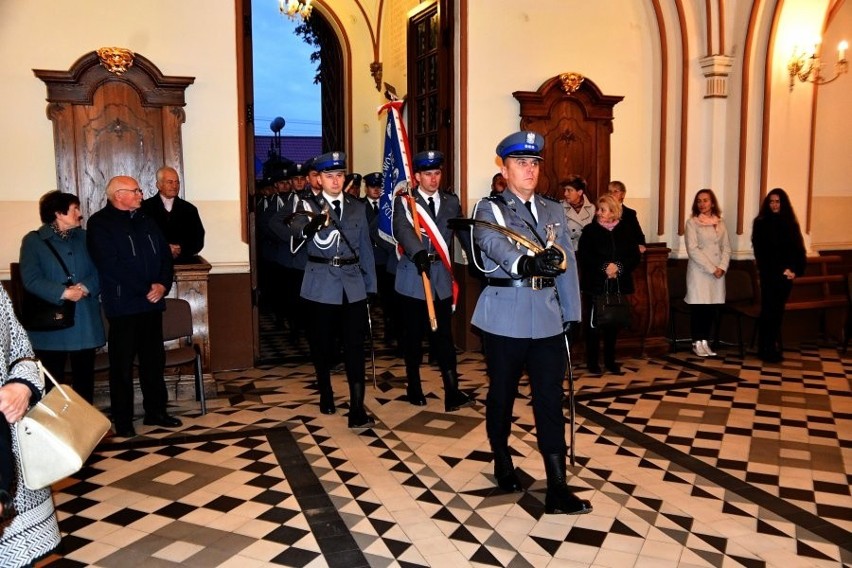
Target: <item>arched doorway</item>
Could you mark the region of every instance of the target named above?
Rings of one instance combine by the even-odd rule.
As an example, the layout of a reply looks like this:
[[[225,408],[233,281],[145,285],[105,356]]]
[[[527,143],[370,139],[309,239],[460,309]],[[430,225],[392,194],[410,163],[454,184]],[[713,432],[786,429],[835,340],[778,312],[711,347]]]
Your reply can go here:
[[[242,111],[240,121],[240,131],[242,159],[241,176],[244,181],[243,201],[246,214],[242,235],[250,248],[250,259],[253,317],[253,345],[255,362],[274,362],[294,358],[305,358],[308,354],[305,342],[280,341],[268,335],[283,331],[265,321],[261,330],[264,315],[259,308],[260,299],[258,282],[259,254],[258,249],[255,180],[255,122],[254,79],[255,75],[252,34],[252,0],[236,0],[237,19],[243,24],[237,31],[239,104]],[[344,75],[343,54],[339,38],[323,13],[315,8],[310,20],[308,33],[319,56],[318,72],[321,86],[322,150],[346,148],[345,126],[347,119],[344,101]],[[271,18],[281,18],[273,3],[269,7]],[[286,67],[286,61],[281,61],[283,71]],[[310,76],[304,80],[314,80]]]

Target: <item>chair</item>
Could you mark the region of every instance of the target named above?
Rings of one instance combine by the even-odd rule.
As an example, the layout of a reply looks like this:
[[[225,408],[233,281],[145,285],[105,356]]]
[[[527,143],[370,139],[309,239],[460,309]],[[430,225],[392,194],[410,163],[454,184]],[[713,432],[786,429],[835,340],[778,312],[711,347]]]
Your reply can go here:
[[[165,350],[166,359],[165,364],[166,368],[180,367],[191,363],[194,365],[196,400],[200,401],[202,415],[206,414],[206,398],[204,388],[200,347],[192,342],[193,324],[190,304],[185,299],[165,298],[166,307],[163,316],[163,338],[165,342],[178,340],[178,348]]]

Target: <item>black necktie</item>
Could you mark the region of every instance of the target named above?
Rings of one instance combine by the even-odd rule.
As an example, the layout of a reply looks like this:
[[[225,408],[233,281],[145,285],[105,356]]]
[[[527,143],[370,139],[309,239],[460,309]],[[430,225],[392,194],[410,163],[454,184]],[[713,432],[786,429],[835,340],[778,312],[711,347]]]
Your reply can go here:
[[[535,222],[537,225],[537,220],[534,213],[533,212],[532,207],[532,203],[531,201],[527,201],[526,203],[525,201],[525,205],[528,211],[529,211]]]
[[[373,201],[372,204],[373,211],[375,215],[378,215],[379,212],[378,203],[377,201]]]
[[[339,220],[341,217],[341,208],[340,201],[338,200],[333,200],[332,203],[334,211],[338,218]]]
[[[436,217],[436,213],[434,199],[433,197],[429,197],[428,200],[428,205],[429,209],[431,212],[433,217]]]

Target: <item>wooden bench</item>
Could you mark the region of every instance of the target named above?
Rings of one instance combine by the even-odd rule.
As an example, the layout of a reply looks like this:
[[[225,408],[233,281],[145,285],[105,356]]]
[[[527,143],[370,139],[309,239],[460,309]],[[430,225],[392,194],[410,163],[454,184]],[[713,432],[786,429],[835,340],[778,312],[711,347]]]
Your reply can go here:
[[[790,297],[785,307],[785,312],[793,312],[807,310],[819,310],[819,329],[823,338],[827,337],[826,322],[826,316],[829,310],[839,310],[841,323],[844,320],[849,303],[849,299],[847,287],[847,275],[839,272],[842,267],[842,257],[836,255],[808,256],[805,274],[795,279]],[[842,332],[836,335],[841,337]]]

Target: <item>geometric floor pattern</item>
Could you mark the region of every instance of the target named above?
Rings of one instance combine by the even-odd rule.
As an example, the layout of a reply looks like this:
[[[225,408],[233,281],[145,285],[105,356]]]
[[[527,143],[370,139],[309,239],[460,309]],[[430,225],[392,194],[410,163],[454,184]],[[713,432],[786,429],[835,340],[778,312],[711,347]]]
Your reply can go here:
[[[621,374],[592,377],[576,369],[575,463],[568,483],[595,507],[591,514],[579,516],[544,515],[544,468],[536,448],[528,385],[522,382],[516,402],[510,446],[525,491],[506,495],[495,488],[484,425],[485,367],[480,353],[460,353],[461,388],[477,397],[476,406],[445,414],[440,377],[435,368],[422,368],[427,407],[410,406],[405,399],[404,365],[387,351],[378,352],[376,386],[368,386],[366,404],[378,424],[358,434],[346,428],[346,388],[343,373],[333,375],[338,413],[329,417],[318,412],[318,396],[310,364],[294,362],[216,374],[219,396],[208,400],[208,415],[201,416],[195,404],[176,405],[172,410],[185,424],[176,431],[137,425],[138,437],[124,442],[106,438],[81,472],[53,486],[63,539],[61,549],[38,566],[167,567],[356,566],[653,567],[852,567],[852,362],[829,347],[804,346],[776,365],[764,365],[753,357],[726,356],[705,360],[683,353],[657,358],[624,360]]]

